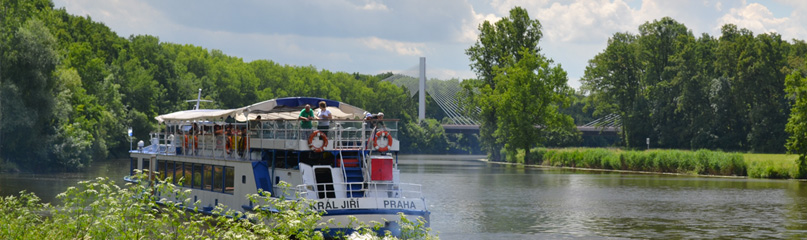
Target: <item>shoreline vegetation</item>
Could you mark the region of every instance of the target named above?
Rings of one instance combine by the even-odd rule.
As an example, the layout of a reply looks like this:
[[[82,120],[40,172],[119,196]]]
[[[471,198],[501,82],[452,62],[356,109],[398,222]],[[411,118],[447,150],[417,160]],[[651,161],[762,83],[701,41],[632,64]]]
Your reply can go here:
[[[799,168],[796,162],[798,155],[792,154],[757,154],[701,150],[692,151],[686,150],[670,150],[658,149],[637,151],[612,148],[564,148],[554,149],[538,148],[530,151],[531,157],[535,163],[526,166],[554,167],[614,171],[627,171],[649,173],[690,175],[697,176],[726,176],[756,178],[783,179],[799,179]],[[520,151],[515,154],[511,154],[507,156],[508,163],[524,165],[525,151]]]
[[[149,182],[146,175],[138,173],[136,177],[140,183],[127,183],[123,188],[107,178],[100,178],[90,181],[82,181],[58,195],[55,203],[43,203],[35,194],[24,191],[15,196],[0,197],[0,239],[325,239],[330,230],[317,224],[322,214],[312,209],[309,200],[293,201],[269,197],[267,191],[247,196],[254,205],[253,212],[241,213],[232,211],[221,205],[214,207],[211,216],[193,211],[202,208],[189,197],[189,191],[183,191],[168,181]],[[353,221],[344,228],[354,229],[353,233],[334,232],[334,236],[345,239],[397,239],[388,232],[378,234],[379,223],[364,223]],[[410,221],[401,214],[400,231],[397,235],[404,239],[438,239],[422,220]],[[162,196],[176,196],[179,201],[155,197],[154,192],[160,192]]]

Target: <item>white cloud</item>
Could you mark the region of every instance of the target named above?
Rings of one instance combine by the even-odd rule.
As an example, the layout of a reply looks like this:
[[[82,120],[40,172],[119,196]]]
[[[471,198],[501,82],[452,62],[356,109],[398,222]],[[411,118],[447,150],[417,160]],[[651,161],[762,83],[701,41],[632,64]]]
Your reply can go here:
[[[492,23],[497,21],[502,18],[492,14],[484,14],[478,13],[471,8],[472,15],[471,13],[472,18],[462,20],[462,25],[460,33],[457,38],[456,41],[460,43],[464,43],[469,45],[473,43],[477,40],[479,33],[478,28],[484,21],[488,21]]]
[[[730,23],[734,24],[741,28],[746,28],[752,31],[756,34],[775,32],[780,32],[776,29],[788,29],[787,25],[790,21],[788,17],[782,18],[776,18],[770,10],[763,5],[756,3],[752,3],[740,8],[732,8],[729,13],[720,18],[718,21],[720,23],[717,27]]]
[[[377,38],[378,37],[362,38],[361,42],[365,44],[368,48],[373,49],[380,49],[395,53],[400,55],[407,56],[419,56],[423,55],[423,51],[420,50],[426,46],[422,43],[407,43],[389,40]]]
[[[541,20],[544,29],[543,31],[548,41],[588,43],[600,42],[606,40],[616,32],[621,32],[635,29],[634,11],[625,2],[618,0],[612,2],[607,0],[601,0],[597,1],[576,1],[570,4],[566,5],[557,2],[548,7],[532,11],[536,13],[535,17]]]
[[[54,4],[58,7],[63,7],[73,14],[83,16],[89,16],[95,21],[99,21],[104,23],[114,31],[125,38],[130,35],[147,34],[156,34],[160,31],[154,31],[156,25],[160,28],[173,28],[177,26],[166,19],[162,12],[158,11],[150,6],[141,2],[135,1],[114,0],[110,1],[76,0],[54,0]]]
[[[381,3],[376,2],[372,1],[373,2],[369,2],[362,7],[363,10],[375,11],[379,10],[383,11],[387,11],[389,10],[387,6]]]

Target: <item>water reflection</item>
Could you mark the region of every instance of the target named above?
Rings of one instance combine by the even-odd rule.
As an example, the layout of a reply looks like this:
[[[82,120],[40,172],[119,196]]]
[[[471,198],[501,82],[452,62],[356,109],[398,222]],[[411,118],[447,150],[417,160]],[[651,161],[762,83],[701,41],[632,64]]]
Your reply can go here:
[[[807,184],[798,181],[712,178],[643,174],[630,174],[527,168],[519,166],[490,164],[476,160],[482,156],[402,156],[399,162],[403,181],[423,184],[423,190],[431,212],[432,227],[444,239],[478,239],[633,238],[649,239],[692,238],[777,238],[796,239],[807,238]],[[33,191],[47,202],[78,181],[107,176],[117,182],[128,172],[128,160],[96,162],[90,172],[74,174],[0,174],[0,196],[15,194],[21,190]]]
[[[16,195],[21,191],[33,192],[45,202],[50,202],[54,200],[56,195],[65,191],[68,187],[76,185],[78,181],[90,180],[99,177],[107,177],[117,183],[121,184],[123,176],[128,175],[129,167],[129,159],[115,159],[110,160],[94,162],[87,172],[75,173],[26,174],[4,173],[0,175],[0,196]]]
[[[422,183],[431,212],[432,227],[445,239],[556,238],[732,238],[802,238],[807,236],[807,187],[803,182],[793,181],[749,179],[705,178],[681,176],[611,173],[527,168],[432,156],[436,161],[430,161],[421,156],[417,161],[401,157],[402,181]]]

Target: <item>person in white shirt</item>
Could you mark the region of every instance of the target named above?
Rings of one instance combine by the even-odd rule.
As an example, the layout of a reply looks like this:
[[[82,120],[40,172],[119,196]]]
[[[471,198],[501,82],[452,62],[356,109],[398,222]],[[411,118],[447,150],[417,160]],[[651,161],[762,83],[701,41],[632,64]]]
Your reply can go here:
[[[332,114],[331,113],[327,108],[325,101],[320,101],[319,103],[319,107],[318,112],[316,116],[319,120],[317,129],[322,132],[327,136],[328,131],[329,127],[329,124],[332,118]]]

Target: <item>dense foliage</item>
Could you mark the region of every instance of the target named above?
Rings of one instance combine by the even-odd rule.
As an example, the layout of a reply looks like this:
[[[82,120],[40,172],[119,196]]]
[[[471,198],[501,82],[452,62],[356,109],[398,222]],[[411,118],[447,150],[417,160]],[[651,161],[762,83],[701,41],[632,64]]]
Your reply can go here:
[[[217,50],[210,50],[195,46],[162,42],[155,36],[142,35],[121,37],[101,23],[95,22],[90,18],[70,15],[63,9],[54,9],[51,0],[0,0],[3,7],[0,11],[0,145],[0,167],[42,171],[55,170],[70,171],[84,169],[92,160],[123,155],[129,145],[125,129],[132,127],[136,140],[145,139],[156,128],[153,116],[191,108],[184,100],[195,99],[198,89],[202,88],[202,98],[215,101],[201,106],[205,108],[234,108],[273,98],[299,96],[321,97],[346,102],[373,112],[385,112],[388,118],[401,119],[402,149],[416,149],[406,145],[423,146],[427,141],[434,152],[452,148],[443,132],[427,123],[417,123],[412,116],[416,116],[415,102],[404,89],[382,80],[390,74],[376,76],[319,70],[312,66],[289,66],[266,60],[245,61],[239,58],[228,56]]]
[[[583,79],[583,89],[589,93],[588,102],[600,116],[615,112],[621,117],[624,146],[633,148],[645,146],[645,138],[651,138],[650,147],[693,149],[701,148],[761,152],[783,152],[787,134],[784,129],[791,108],[785,97],[784,84],[786,75],[797,69],[803,69],[807,46],[803,41],[795,40],[791,43],[784,40],[776,33],[754,35],[751,31],[729,24],[722,26],[721,36],[716,38],[706,34],[696,37],[682,24],[670,18],[664,18],[640,25],[638,34],[628,33],[616,33],[609,39],[607,48],[590,60]]]
[[[177,188],[168,180],[148,184],[147,175],[137,174],[140,184],[128,184],[123,189],[108,179],[101,178],[91,181],[84,181],[57,196],[61,203],[57,204],[41,203],[34,194],[23,192],[16,196],[0,197],[0,238],[5,239],[325,239],[323,232],[328,230],[317,223],[321,218],[320,213],[310,207],[310,201],[290,201],[278,198],[272,198],[265,192],[248,196],[254,205],[254,211],[246,214],[225,210],[227,206],[219,205],[212,210],[213,216],[195,213],[200,207],[189,199],[188,192]],[[413,239],[436,239],[422,221],[410,221],[401,215],[401,237]],[[350,237],[361,239],[377,239],[374,224],[357,222],[344,227],[357,229]],[[176,198],[159,198],[149,194],[158,192],[165,196],[176,196]],[[388,235],[385,239],[396,239]]]
[[[498,150],[504,148],[510,153],[520,149],[527,152],[527,164],[531,161],[530,149],[546,142],[550,132],[576,132],[573,120],[568,116],[559,112],[558,108],[569,104],[568,96],[573,93],[566,83],[568,79],[565,71],[542,54],[538,45],[542,35],[540,22],[536,19],[531,19],[525,9],[517,7],[510,10],[510,15],[492,24],[486,21],[479,26],[480,34],[476,43],[465,51],[470,58],[472,70],[476,72],[478,79],[463,80],[462,97],[466,113],[476,116],[480,122],[480,138],[485,149],[493,160],[502,160]]]
[[[800,170],[798,174],[801,179],[807,177],[807,77],[804,76],[807,71],[807,65],[801,70],[795,71],[788,75],[785,82],[786,86],[785,90],[791,100],[792,107],[788,121],[786,125],[786,131],[791,134],[787,141],[786,146],[789,152],[794,153],[799,155],[797,162]]]

